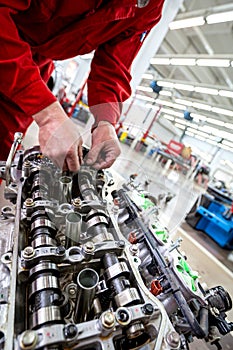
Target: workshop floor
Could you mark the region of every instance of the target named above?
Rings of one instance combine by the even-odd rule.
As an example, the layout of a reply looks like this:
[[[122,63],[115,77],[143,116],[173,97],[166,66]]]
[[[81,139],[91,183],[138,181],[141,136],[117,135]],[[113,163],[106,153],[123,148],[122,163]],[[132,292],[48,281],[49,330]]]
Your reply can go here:
[[[160,200],[160,219],[163,225],[167,227],[174,240],[178,237],[182,237],[182,250],[185,252],[192,269],[197,271],[202,276],[202,280],[210,287],[221,285],[228,291],[233,299],[233,265],[232,252],[221,248],[211,239],[205,234],[199,231],[196,231],[187,224],[184,219],[198,196],[204,190],[185,177],[186,176],[173,170],[167,170],[160,165],[156,160],[147,159],[143,154],[132,149],[127,145],[121,143],[122,151],[121,155],[114,164],[113,168],[127,180],[131,174],[138,174],[135,181],[141,184],[156,197],[165,197]],[[190,345],[190,350],[215,350],[215,346],[207,345],[204,341],[196,340]],[[36,139],[36,128],[32,126],[24,143],[26,147],[32,145]],[[233,349],[233,337],[229,333],[222,342],[223,350]],[[0,207],[4,205],[3,192],[3,186],[0,186]],[[165,200],[166,196],[171,194],[173,197],[170,202],[165,205]],[[229,320],[233,321],[233,310],[228,315]]]

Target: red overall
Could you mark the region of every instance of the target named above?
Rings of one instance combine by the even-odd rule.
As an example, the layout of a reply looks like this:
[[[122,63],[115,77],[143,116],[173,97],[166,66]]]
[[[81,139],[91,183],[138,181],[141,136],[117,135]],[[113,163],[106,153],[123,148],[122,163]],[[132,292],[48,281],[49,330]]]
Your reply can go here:
[[[88,101],[97,122],[103,119],[115,123],[120,113],[120,103],[127,99],[131,92],[129,83],[131,78],[129,70],[133,60],[141,46],[145,35],[160,19],[164,0],[153,0],[144,8],[135,7],[136,0],[81,0],[77,1],[69,0],[0,0],[0,21],[1,25],[0,38],[0,118],[1,122],[0,131],[0,160],[6,159],[15,131],[25,132],[32,120],[31,116],[57,100],[45,84],[53,70],[53,60],[61,60],[88,53],[95,50],[95,54],[92,62],[91,71],[88,81]],[[100,109],[99,104],[105,103],[105,107]]]

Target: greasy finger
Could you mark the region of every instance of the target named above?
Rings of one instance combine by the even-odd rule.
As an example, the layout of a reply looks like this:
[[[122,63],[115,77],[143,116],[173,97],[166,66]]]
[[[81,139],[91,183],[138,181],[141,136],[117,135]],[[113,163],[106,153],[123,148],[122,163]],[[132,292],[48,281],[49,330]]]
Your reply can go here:
[[[82,145],[79,145],[78,148],[78,153],[80,165],[84,164],[83,163],[83,150]]]
[[[98,158],[99,155],[103,146],[104,145],[101,144],[97,145],[95,147],[91,148],[87,155],[86,159],[86,163],[89,165],[95,164],[97,162]]]
[[[71,148],[68,152],[66,157],[66,161],[69,171],[73,172],[77,172],[79,170],[80,166],[79,157],[76,150],[73,148]]]
[[[93,165],[94,168],[98,170],[99,169],[105,169],[111,167],[115,161],[117,157],[114,153],[109,153],[111,154],[107,154],[105,159],[104,159],[100,157],[97,160]]]
[[[62,168],[63,172],[66,171],[68,171],[69,170],[68,165],[66,159],[65,160]]]

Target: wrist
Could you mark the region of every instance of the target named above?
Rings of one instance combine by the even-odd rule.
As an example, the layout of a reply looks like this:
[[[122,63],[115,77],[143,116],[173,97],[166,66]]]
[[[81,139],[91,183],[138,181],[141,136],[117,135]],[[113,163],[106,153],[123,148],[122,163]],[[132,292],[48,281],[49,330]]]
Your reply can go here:
[[[102,120],[98,122],[97,125],[98,126],[105,125],[109,125],[113,126],[111,122],[106,120]]]
[[[59,102],[57,101],[55,101],[55,102],[48,106],[32,116],[32,117],[40,127],[50,122],[53,122],[66,119],[68,118],[64,112]]]
[[[93,132],[97,127],[104,126],[110,126],[115,130],[114,126],[110,121],[104,120],[100,120],[102,121],[95,122],[92,126],[91,132]]]

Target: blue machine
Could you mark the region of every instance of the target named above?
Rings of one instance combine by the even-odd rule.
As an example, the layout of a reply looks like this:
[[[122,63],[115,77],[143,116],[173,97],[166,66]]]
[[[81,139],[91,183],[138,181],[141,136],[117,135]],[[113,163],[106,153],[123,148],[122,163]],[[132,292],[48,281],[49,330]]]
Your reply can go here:
[[[191,210],[186,217],[186,222],[195,229],[200,230],[204,232],[210,236],[217,244],[223,248],[229,249],[233,249],[233,219],[232,215],[229,210],[229,203],[226,203],[226,200],[222,201],[214,199],[213,197],[208,194],[202,194],[198,199]]]
[[[195,228],[198,230],[202,230],[218,243],[221,247],[229,249],[233,249],[233,220],[232,215],[228,220],[225,215],[226,211],[227,213],[227,208],[223,205],[214,200],[207,208],[200,206],[197,208],[196,212],[200,214],[201,216],[200,220],[197,223]]]

